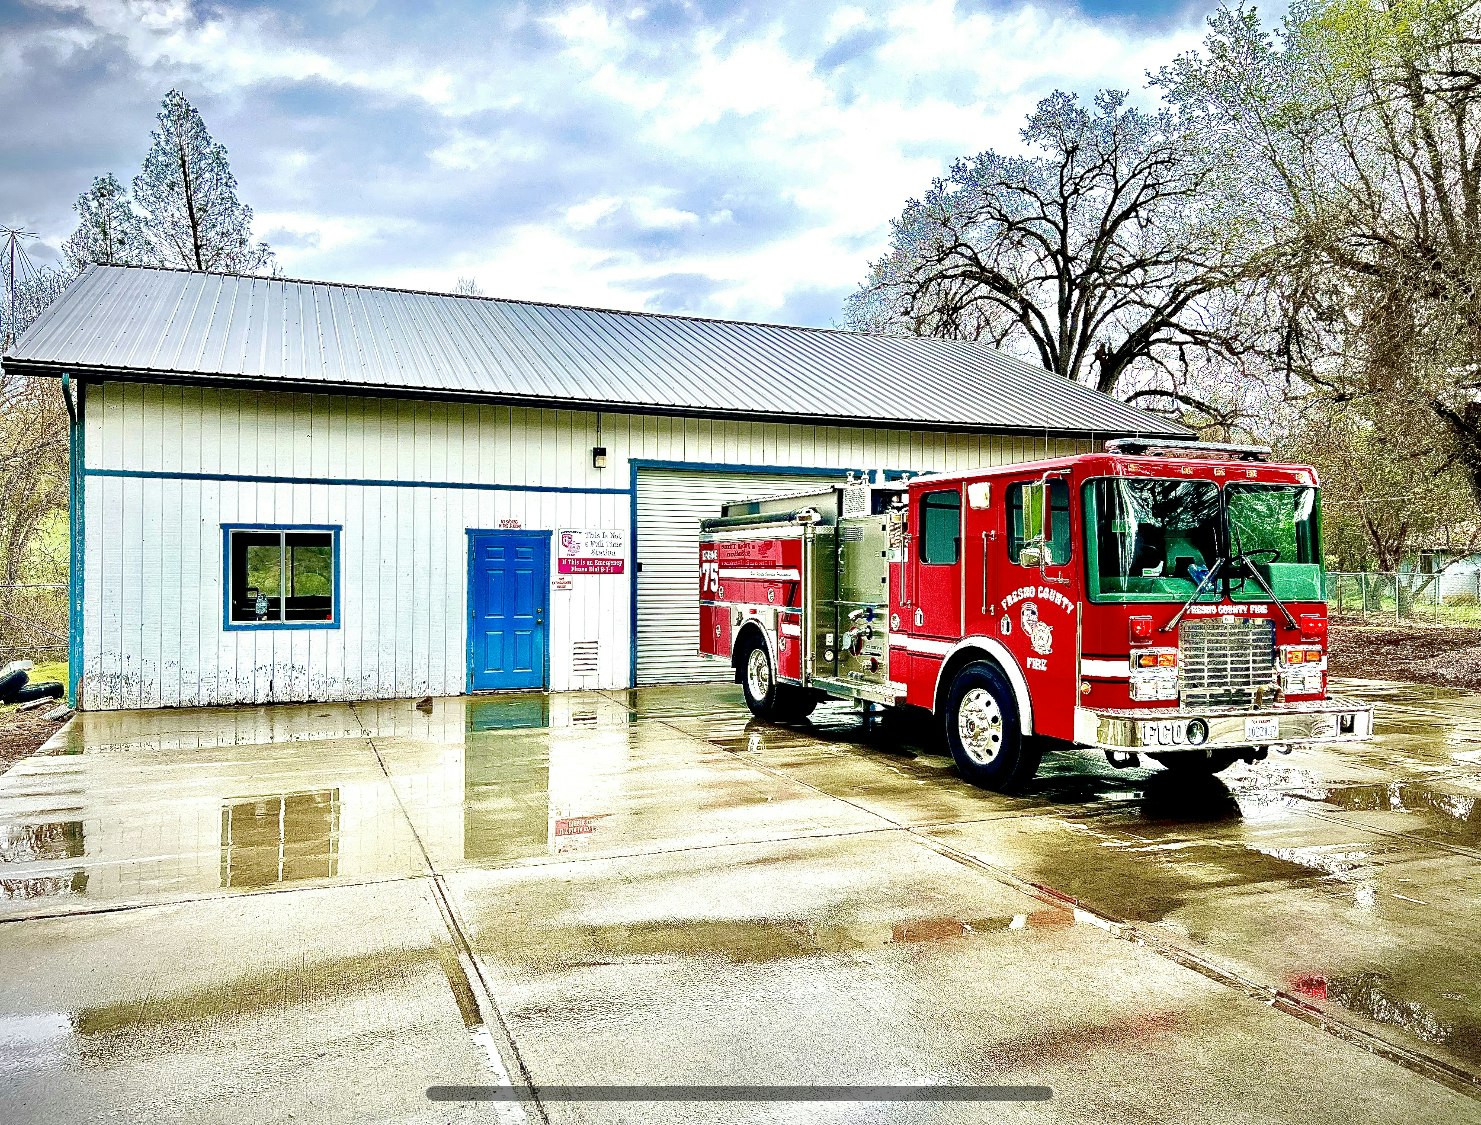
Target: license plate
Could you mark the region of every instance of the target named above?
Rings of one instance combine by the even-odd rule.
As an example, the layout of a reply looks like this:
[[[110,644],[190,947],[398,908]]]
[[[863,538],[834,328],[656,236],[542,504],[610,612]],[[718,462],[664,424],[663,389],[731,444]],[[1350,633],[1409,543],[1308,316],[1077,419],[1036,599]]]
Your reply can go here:
[[[1253,742],[1271,741],[1277,739],[1279,734],[1279,726],[1278,719],[1274,717],[1255,717],[1246,719],[1245,728],[1246,738]]]

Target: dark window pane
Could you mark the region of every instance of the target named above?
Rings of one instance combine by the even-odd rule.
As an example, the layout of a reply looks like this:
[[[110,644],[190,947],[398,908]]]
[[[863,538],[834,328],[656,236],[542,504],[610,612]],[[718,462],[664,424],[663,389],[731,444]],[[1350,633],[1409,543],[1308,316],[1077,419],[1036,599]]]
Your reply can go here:
[[[925,495],[922,505],[921,557],[923,562],[930,564],[952,564],[958,562],[961,530],[961,494],[954,490],[932,492]]]
[[[228,569],[229,620],[235,623],[268,625],[284,622],[333,622],[335,586],[334,532],[281,530],[238,530],[230,531]]]
[[[231,531],[230,536],[229,581],[230,621],[244,623],[281,620],[281,535],[277,532],[255,531]]]
[[[326,532],[287,532],[285,536],[288,566],[287,619],[291,621],[330,621],[333,616],[333,534]]]
[[[1069,562],[1072,554],[1069,520],[1069,486],[1065,480],[1056,478],[1050,481],[1051,522],[1047,561],[1051,565],[1063,565]],[[1010,485],[1006,492],[1009,530],[1008,541],[1009,560],[1017,564],[1026,541],[1024,535],[1023,505],[1024,483]]]

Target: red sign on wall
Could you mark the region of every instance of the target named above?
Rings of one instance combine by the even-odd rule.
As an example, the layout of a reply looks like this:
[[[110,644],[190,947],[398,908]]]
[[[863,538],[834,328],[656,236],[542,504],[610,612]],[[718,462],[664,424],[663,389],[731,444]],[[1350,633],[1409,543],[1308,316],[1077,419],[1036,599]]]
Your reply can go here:
[[[557,553],[557,573],[562,574],[577,574],[594,575],[621,574],[625,572],[625,532],[619,529],[569,529],[558,532]]]

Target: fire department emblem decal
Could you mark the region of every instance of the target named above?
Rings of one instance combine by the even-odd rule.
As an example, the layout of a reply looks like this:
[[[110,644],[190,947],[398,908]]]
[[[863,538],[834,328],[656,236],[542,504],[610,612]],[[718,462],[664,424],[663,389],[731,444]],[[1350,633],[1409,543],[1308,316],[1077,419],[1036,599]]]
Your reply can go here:
[[[1034,651],[1044,655],[1050,654],[1052,650],[1052,627],[1039,619],[1038,605],[1030,600],[1024,604],[1020,612],[1020,624]]]

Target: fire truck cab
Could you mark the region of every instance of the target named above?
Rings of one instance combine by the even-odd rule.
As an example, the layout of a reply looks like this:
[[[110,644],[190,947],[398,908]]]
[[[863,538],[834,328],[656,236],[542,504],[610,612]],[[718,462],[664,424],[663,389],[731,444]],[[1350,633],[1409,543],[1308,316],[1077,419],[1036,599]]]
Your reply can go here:
[[[1173,770],[1208,773],[1300,744],[1359,740],[1371,733],[1372,708],[1327,694],[1327,627],[1317,474],[1306,466],[1270,463],[1268,449],[1190,442],[1126,440],[1107,442],[1106,452],[895,481],[851,477],[807,493],[726,504],[718,517],[702,521],[699,564],[700,652],[730,662],[752,712],[772,721],[802,720],[826,697],[928,709],[938,717],[957,767],[973,783],[1003,791],[1030,780],[1046,750],[1067,746],[1100,748],[1115,765],[1134,765],[1143,752]]]

